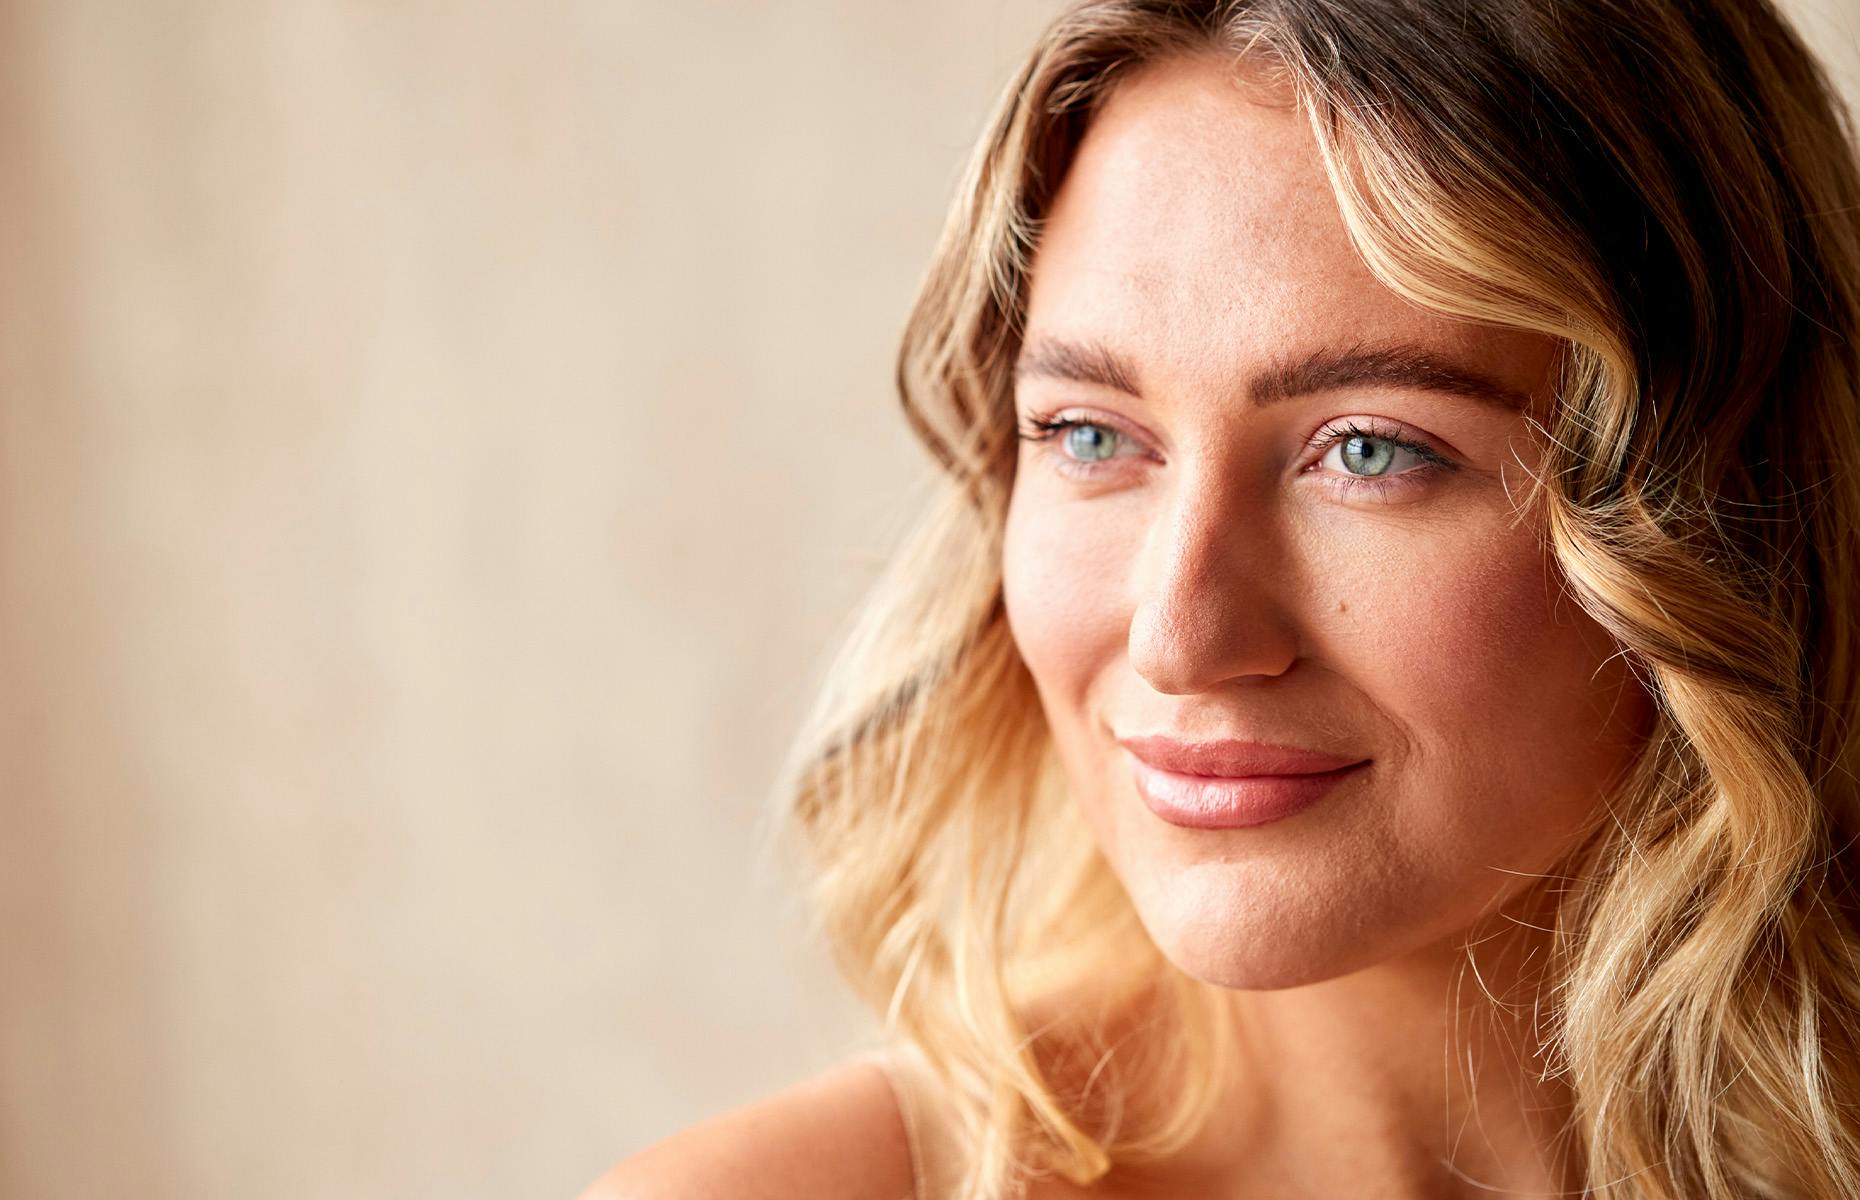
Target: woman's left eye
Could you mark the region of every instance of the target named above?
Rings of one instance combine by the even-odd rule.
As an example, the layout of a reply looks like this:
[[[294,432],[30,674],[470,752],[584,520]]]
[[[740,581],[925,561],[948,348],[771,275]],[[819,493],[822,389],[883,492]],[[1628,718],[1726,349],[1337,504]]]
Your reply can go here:
[[[1338,479],[1345,492],[1362,492],[1379,497],[1422,482],[1425,477],[1456,468],[1454,461],[1422,444],[1351,423],[1323,428],[1312,440],[1311,447],[1325,451],[1314,467],[1329,468],[1322,473]]]
[[[1349,433],[1330,444],[1319,464],[1335,471],[1367,477],[1382,474],[1400,474],[1428,461],[1415,448],[1389,437],[1376,437],[1375,433]]]

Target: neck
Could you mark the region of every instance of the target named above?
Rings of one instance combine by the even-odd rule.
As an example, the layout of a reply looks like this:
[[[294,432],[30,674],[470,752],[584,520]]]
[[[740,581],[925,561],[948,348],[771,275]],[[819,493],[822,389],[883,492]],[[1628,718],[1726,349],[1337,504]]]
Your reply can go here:
[[[1581,1196],[1581,1173],[1566,1136],[1572,1103],[1566,1087],[1543,1079],[1549,1030],[1547,1006],[1538,1004],[1550,943],[1543,914],[1513,907],[1473,931],[1356,973],[1293,989],[1230,992],[1240,1063],[1231,1093],[1176,1165],[1195,1177],[1199,1195],[1376,1195],[1395,1197]]]

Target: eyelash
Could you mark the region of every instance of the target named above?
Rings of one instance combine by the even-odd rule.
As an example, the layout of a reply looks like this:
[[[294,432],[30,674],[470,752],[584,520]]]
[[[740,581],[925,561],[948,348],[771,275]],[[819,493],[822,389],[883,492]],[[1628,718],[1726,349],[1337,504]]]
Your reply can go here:
[[[1356,476],[1326,472],[1327,477],[1340,481],[1338,485],[1352,495],[1378,500],[1432,476],[1457,469],[1458,464],[1429,447],[1398,436],[1393,432],[1348,419],[1322,427],[1307,443],[1307,448],[1322,455],[1332,447],[1355,437],[1382,442],[1410,452],[1422,460],[1422,465],[1394,475]],[[1018,428],[1019,439],[1040,445],[1057,458],[1056,468],[1063,474],[1078,478],[1094,477],[1108,462],[1093,463],[1066,456],[1060,449],[1047,445],[1075,426],[1097,427],[1120,439],[1128,436],[1107,422],[1035,412],[1025,419]]]

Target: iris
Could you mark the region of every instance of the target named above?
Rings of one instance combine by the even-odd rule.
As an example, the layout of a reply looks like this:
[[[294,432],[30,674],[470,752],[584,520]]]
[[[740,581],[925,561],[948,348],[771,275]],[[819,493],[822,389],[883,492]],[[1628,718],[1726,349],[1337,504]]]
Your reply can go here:
[[[1359,436],[1349,437],[1341,446],[1341,454],[1345,467],[1353,473],[1364,475],[1379,475],[1385,472],[1392,461],[1395,447],[1387,439]]]

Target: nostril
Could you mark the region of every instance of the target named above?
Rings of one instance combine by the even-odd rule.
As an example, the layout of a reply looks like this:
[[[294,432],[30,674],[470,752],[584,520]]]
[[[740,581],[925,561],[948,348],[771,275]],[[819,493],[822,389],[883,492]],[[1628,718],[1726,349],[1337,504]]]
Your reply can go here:
[[[1274,678],[1284,675],[1300,657],[1300,641],[1292,621],[1276,607],[1261,603],[1239,611],[1229,603],[1185,603],[1178,597],[1173,603],[1141,606],[1132,616],[1127,654],[1133,670],[1157,691],[1169,694],[1190,694],[1212,690],[1224,684],[1246,678]]]

